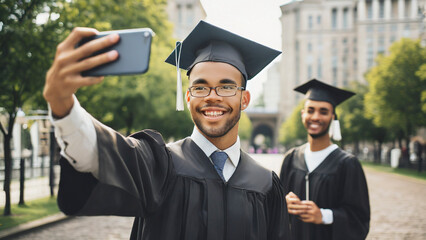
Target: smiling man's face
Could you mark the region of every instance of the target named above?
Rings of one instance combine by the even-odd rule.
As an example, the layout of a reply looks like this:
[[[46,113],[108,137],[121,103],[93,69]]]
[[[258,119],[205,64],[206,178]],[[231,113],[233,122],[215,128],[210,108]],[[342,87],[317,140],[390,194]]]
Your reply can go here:
[[[323,136],[327,134],[332,120],[334,117],[333,111],[333,107],[330,103],[323,101],[306,100],[304,107],[302,111],[302,121],[305,128],[310,136],[315,139]]]
[[[210,94],[205,97],[192,97],[187,90],[186,97],[187,103],[190,110],[193,121],[202,134],[209,139],[220,138],[228,135],[235,136],[235,140],[238,133],[238,122],[240,118],[241,110],[247,108],[250,98],[250,94],[246,91],[238,90],[234,96],[224,97],[218,96],[215,90],[211,90]],[[215,87],[227,85],[231,85],[241,87],[243,79],[241,72],[230,64],[219,62],[200,62],[194,66],[191,70],[189,78],[189,86]]]

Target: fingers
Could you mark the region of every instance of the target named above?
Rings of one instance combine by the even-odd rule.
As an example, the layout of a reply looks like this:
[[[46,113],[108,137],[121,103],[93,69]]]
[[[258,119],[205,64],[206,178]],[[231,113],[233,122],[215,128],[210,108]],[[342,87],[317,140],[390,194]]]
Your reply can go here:
[[[81,61],[76,62],[75,64],[65,65],[64,66],[62,70],[62,74],[67,75],[75,73],[80,73],[86,70],[88,70],[100,65],[101,65],[114,60],[118,58],[118,52],[114,50],[101,54],[97,55],[93,57],[88,58]]]
[[[72,96],[81,86],[87,86],[99,83],[103,80],[103,77],[82,77],[81,72],[118,59],[118,51],[111,51],[90,57],[93,53],[112,45],[119,41],[119,34],[113,34],[97,39],[91,41],[77,48],[74,46],[84,38],[92,36],[98,33],[97,29],[87,28],[75,28],[65,40],[58,45],[56,54],[52,65],[46,75],[46,80],[43,95],[46,100],[50,103],[52,111],[59,116],[68,113],[73,104]]]
[[[298,214],[298,217],[301,221],[309,223],[320,224],[322,223],[322,214],[320,210],[316,204],[312,201],[303,201],[302,200],[301,205],[305,206],[305,209]]]
[[[77,27],[72,30],[72,31],[68,36],[61,44],[62,47],[65,48],[74,48],[77,43],[82,39],[86,37],[89,37],[97,34],[98,32],[96,29],[83,27]]]
[[[110,34],[110,35],[90,41],[79,47],[75,49],[75,53],[71,55],[69,60],[72,61],[77,61],[92,55],[92,54],[96,52],[112,45],[118,42],[119,38],[119,34]]]

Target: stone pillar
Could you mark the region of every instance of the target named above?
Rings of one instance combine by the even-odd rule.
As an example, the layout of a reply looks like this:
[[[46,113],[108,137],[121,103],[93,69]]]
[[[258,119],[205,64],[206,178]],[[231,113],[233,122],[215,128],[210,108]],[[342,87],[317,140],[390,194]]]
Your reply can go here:
[[[384,18],[387,20],[391,19],[392,11],[392,1],[390,0],[385,0],[384,5],[384,11],[385,13]]]
[[[379,1],[377,0],[372,0],[372,12],[373,10],[372,18],[373,20],[377,20],[379,17]]]
[[[411,0],[411,9],[410,13],[411,11],[410,16],[412,18],[417,18],[418,12],[418,1],[416,0]]]
[[[357,9],[358,15],[358,21],[362,21],[366,19],[366,4],[365,0],[359,0],[358,3]]]
[[[404,17],[405,13],[405,1],[403,0],[398,0],[398,18],[400,19],[404,19],[405,15]]]

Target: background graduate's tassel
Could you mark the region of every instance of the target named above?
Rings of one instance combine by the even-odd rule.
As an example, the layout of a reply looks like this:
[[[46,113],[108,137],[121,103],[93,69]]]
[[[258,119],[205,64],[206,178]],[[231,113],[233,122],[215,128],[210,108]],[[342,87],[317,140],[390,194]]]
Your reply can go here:
[[[329,130],[329,134],[332,139],[336,141],[340,141],[342,139],[340,127],[340,123],[338,119],[337,120],[337,115],[334,116],[336,116],[334,120],[333,119]]]
[[[182,45],[181,42],[176,42],[176,48],[175,55],[177,74],[177,85],[176,104],[176,110],[179,111],[183,111],[184,109],[183,100],[183,96],[182,83],[180,67],[179,65],[180,61],[180,57]]]

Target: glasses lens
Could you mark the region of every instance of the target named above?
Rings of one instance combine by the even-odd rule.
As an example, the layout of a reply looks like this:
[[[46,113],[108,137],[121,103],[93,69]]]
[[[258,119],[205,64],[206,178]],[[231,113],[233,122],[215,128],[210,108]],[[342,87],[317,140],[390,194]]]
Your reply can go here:
[[[218,95],[223,96],[232,96],[236,94],[237,88],[236,86],[230,85],[223,85],[225,86],[221,86],[216,89]]]
[[[197,97],[204,97],[208,95],[209,95],[210,90],[209,88],[200,86],[201,87],[192,87],[190,88],[191,94],[192,96]]]

